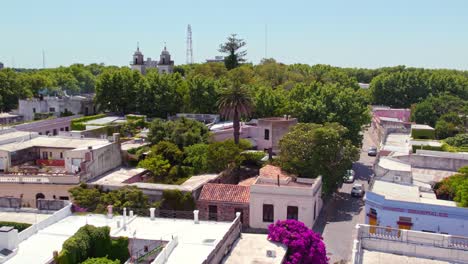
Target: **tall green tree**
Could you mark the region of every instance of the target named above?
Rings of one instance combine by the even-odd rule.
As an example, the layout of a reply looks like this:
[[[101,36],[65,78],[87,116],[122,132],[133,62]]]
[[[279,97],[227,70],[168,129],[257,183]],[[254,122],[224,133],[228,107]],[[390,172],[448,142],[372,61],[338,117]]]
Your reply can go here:
[[[250,93],[248,89],[244,86],[237,86],[233,85],[228,88],[224,89],[221,93],[218,103],[219,110],[221,114],[224,118],[233,119],[233,128],[234,140],[235,144],[239,144],[240,132],[240,118],[243,116],[250,116],[252,112],[253,108],[253,101]]]
[[[239,66],[241,63],[245,61],[245,56],[247,55],[247,51],[241,49],[246,46],[246,42],[242,39],[237,38],[237,34],[233,34],[228,37],[226,42],[220,45],[219,52],[226,53],[227,55],[224,60],[226,68],[229,70],[233,69]]]
[[[280,140],[280,151],[281,149],[280,162],[282,168],[303,177],[310,178],[315,178],[321,175],[323,178],[323,192],[330,193],[336,190],[337,186],[343,182],[343,176],[346,170],[351,168],[353,162],[359,159],[359,149],[354,146],[351,141],[345,138],[348,129],[337,123],[316,124],[308,123],[299,123],[288,133]]]

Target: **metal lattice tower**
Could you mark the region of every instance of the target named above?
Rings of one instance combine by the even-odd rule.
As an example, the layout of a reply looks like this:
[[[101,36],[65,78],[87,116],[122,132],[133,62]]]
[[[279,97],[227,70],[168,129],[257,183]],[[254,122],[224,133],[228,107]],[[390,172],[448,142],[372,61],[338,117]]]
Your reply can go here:
[[[187,47],[186,54],[186,63],[189,64],[193,64],[193,57],[192,40],[192,31],[190,23],[187,27],[187,38],[186,42]]]

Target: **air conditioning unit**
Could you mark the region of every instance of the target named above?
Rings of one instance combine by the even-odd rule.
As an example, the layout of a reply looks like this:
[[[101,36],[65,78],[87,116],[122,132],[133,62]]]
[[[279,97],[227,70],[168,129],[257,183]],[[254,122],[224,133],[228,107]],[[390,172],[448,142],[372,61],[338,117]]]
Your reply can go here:
[[[266,257],[275,258],[276,256],[276,252],[273,250],[267,250],[266,255],[268,256]]]
[[[394,176],[394,181],[401,182],[401,177],[399,176]]]

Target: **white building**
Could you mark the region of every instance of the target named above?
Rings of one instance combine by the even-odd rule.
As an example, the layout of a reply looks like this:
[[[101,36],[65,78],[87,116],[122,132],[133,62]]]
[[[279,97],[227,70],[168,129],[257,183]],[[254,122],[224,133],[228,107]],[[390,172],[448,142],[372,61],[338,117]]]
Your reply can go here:
[[[27,121],[34,120],[35,114],[41,114],[49,113],[54,116],[59,117],[61,113],[68,112],[75,114],[91,115],[95,113],[95,109],[93,99],[88,97],[80,96],[71,96],[57,97],[47,96],[43,98],[34,98],[19,100],[19,104],[18,111],[19,115],[22,115],[24,120]]]
[[[54,251],[60,252],[63,243],[81,227],[87,224],[99,227],[106,226],[110,227],[110,238],[129,237],[130,253],[136,258],[138,252],[143,252],[144,248],[151,248],[153,244],[163,245],[162,251],[155,251],[149,263],[158,264],[163,263],[170,264],[191,263],[195,264],[214,263],[220,263],[223,258],[240,235],[241,227],[238,216],[234,221],[228,222],[200,221],[196,210],[192,219],[159,218],[154,216],[154,207],[152,217],[142,217],[134,215],[128,209],[126,215],[115,215],[111,217],[93,214],[83,215],[71,215],[70,206],[67,206],[50,217],[19,233],[9,229],[3,235],[0,229],[0,252],[4,247],[12,251],[7,260],[0,255],[0,263],[13,264],[35,263],[40,264],[51,263]]]
[[[367,225],[357,225],[357,239],[354,241],[351,264],[394,264],[401,263],[424,264],[468,263],[468,237],[446,235],[385,227],[374,227]]]
[[[408,229],[435,233],[468,236],[468,209],[455,206],[455,202],[437,199],[434,193],[421,191],[419,186],[411,185],[407,185],[378,180],[376,180],[373,185],[372,190],[367,192],[365,200],[366,220],[366,224],[384,227],[388,227],[402,229]]]
[[[5,196],[21,198],[24,204],[34,207],[38,199],[56,199],[69,200],[68,190],[80,183],[96,177],[121,165],[122,160],[121,156],[119,135],[115,133],[113,141],[101,139],[37,136],[31,139],[0,145],[0,196]]]
[[[250,200],[249,217],[250,227],[264,229],[278,220],[295,219],[302,222],[310,228],[312,228],[320,212],[323,203],[321,198],[322,186],[322,181],[321,177],[313,179],[298,178],[283,171],[277,166],[267,165],[260,169],[260,173],[253,185],[250,186]]]
[[[145,62],[143,53],[139,50],[139,46],[137,46],[137,49],[133,55],[133,59],[130,64],[132,69],[138,71],[143,74],[146,74],[147,69],[156,68],[160,74],[169,73],[173,73],[174,63],[169,52],[167,50],[165,45],[164,48],[160,55],[159,61],[153,60],[149,57]]]

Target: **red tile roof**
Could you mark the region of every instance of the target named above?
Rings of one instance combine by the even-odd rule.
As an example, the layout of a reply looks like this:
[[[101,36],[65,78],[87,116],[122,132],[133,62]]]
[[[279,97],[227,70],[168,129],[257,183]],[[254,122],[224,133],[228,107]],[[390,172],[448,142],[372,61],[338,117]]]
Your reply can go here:
[[[204,185],[199,198],[200,201],[217,201],[221,202],[244,203],[249,203],[250,195],[250,186],[244,186],[228,184],[221,184],[209,183]]]
[[[267,165],[263,167],[262,167],[259,172],[260,177],[268,178],[272,178],[276,179],[279,174],[280,179],[281,178],[285,178],[290,177],[294,178],[295,176],[282,170],[280,167],[271,165]]]

